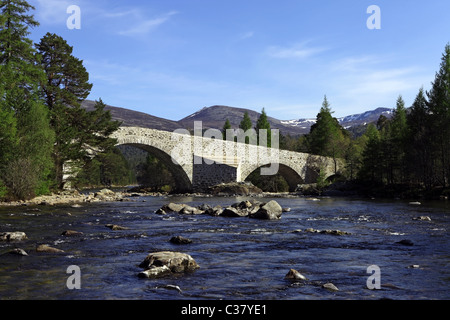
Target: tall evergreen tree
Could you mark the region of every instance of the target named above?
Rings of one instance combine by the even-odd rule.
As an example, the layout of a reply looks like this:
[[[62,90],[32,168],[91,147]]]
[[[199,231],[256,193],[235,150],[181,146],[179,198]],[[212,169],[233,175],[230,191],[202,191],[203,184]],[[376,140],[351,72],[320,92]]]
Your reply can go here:
[[[28,29],[38,25],[33,16],[26,13],[34,8],[25,1],[17,0],[9,0],[0,2],[0,93],[0,126],[6,126],[0,135],[3,139],[3,146],[7,149],[0,158],[0,167],[3,167],[7,174],[4,179],[13,196],[21,199],[31,197],[36,193],[48,191],[48,177],[51,167],[51,160],[50,155],[53,147],[54,135],[49,125],[46,106],[41,99],[39,92],[41,82],[44,78],[44,73],[36,61],[35,56],[36,52],[32,45],[32,41],[27,37],[29,33]],[[27,182],[20,177],[29,177]],[[20,179],[24,183],[18,183]]]
[[[266,142],[267,142],[266,146],[270,148],[272,144],[271,137],[272,136],[271,131],[271,127],[267,117],[267,115],[264,108],[263,108],[260,116],[256,124],[256,129],[255,127],[258,137],[258,144],[261,145],[262,143],[262,138],[260,130],[266,130],[267,135]]]
[[[335,163],[335,173],[337,170],[337,159],[345,157],[345,151],[349,142],[349,136],[340,125],[337,119],[332,116],[332,112],[327,98],[325,95],[323,104],[317,117],[317,121],[311,128],[310,133],[306,136],[306,141],[308,148],[308,152],[318,155],[332,157]]]
[[[432,147],[433,141],[430,130],[432,129],[431,127],[425,93],[422,87],[418,93],[407,117],[409,132],[407,143],[409,147],[407,150],[408,166],[408,170],[411,176],[412,181],[418,183],[423,183],[430,190],[433,184],[434,168],[434,164],[435,160],[432,155]]]
[[[249,116],[248,112],[245,112],[243,119],[240,124],[239,127],[244,133],[248,133],[252,128],[253,127],[252,122]],[[247,136],[245,138],[245,143],[248,144],[250,143],[250,138],[251,137]]]
[[[89,112],[81,107],[81,102],[85,100],[90,92],[92,85],[89,81],[89,74],[83,65],[83,61],[72,55],[73,49],[62,37],[54,34],[47,33],[37,45],[41,58],[40,62],[46,74],[46,79],[42,86],[46,103],[50,111],[51,124],[56,134],[56,141],[54,149],[55,181],[59,188],[63,188],[65,183],[63,179],[66,165],[70,164],[73,169],[82,167],[93,158],[94,154],[104,152],[109,152],[116,142],[108,136],[119,127],[119,123],[111,120],[111,115],[104,110],[105,106],[101,100],[97,103],[94,110]]]
[[[433,146],[438,167],[437,178],[440,184],[445,187],[450,184],[450,44],[447,44],[441,62],[440,69],[436,74],[431,90],[427,92],[429,113],[432,124],[431,133],[433,137]]]
[[[380,134],[378,130],[374,124],[369,124],[365,133],[364,136],[367,141],[362,155],[363,158],[361,171],[360,169],[359,174],[360,179],[367,181],[376,182],[382,182],[380,166],[381,165],[380,158],[380,151],[381,143]]]
[[[226,121],[223,127],[223,131],[222,129],[223,135],[223,140],[227,140],[227,130],[232,129],[231,124],[229,120],[230,119],[226,119]]]
[[[396,107],[394,110],[390,128],[391,128],[390,132],[389,143],[392,150],[392,155],[390,155],[392,170],[392,183],[404,182],[406,177],[406,146],[407,148],[406,141],[408,134],[408,129],[406,117],[406,113],[405,104],[402,96],[399,96],[397,100]]]

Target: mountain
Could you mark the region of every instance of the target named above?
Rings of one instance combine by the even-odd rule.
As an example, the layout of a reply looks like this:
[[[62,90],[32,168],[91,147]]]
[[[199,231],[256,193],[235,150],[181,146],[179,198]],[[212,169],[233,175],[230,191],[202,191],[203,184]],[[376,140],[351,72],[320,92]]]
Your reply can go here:
[[[382,114],[383,115],[389,118],[392,116],[392,109],[386,108],[377,108],[377,109],[358,114],[348,116],[337,119],[343,128],[347,129],[358,126],[363,126],[369,123],[376,122]],[[312,125],[316,124],[316,119],[301,119],[297,120],[280,121],[285,125],[287,125],[303,129],[308,133]]]
[[[230,121],[232,128],[238,128],[244,116],[245,112],[247,112],[252,122],[255,126],[257,121],[261,114],[251,110],[226,106],[220,106],[216,105],[208,108],[205,108],[179,121],[185,128],[193,129],[195,121],[202,121],[203,128],[205,129],[209,128],[222,129],[227,118]],[[302,130],[296,127],[283,124],[281,120],[268,116],[268,120],[272,129],[279,129],[284,134],[298,135],[302,134]]]
[[[137,127],[150,128],[157,129],[165,131],[172,131],[176,130],[180,128],[180,124],[178,122],[161,118],[144,113],[122,108],[107,105],[104,109],[110,111],[113,119],[122,122],[122,126],[131,127],[135,126]],[[88,110],[93,110],[95,105],[95,101],[86,100],[82,103],[82,107]]]
[[[251,110],[218,105],[205,108],[178,121],[174,121],[127,109],[107,105],[105,109],[110,111],[113,119],[122,122],[122,126],[135,126],[155,129],[167,131],[173,131],[177,129],[184,129],[193,130],[195,121],[201,121],[204,129],[212,128],[221,130],[227,118],[230,122],[233,128],[238,128],[246,111],[255,126],[260,114],[260,113]],[[293,136],[301,135],[309,133],[311,127],[316,121],[316,119],[281,120],[267,116],[272,129],[279,129],[282,134],[289,134]],[[392,114],[392,109],[384,108],[378,108],[378,109],[344,117],[338,119],[339,123],[346,129],[364,125],[372,122],[376,122],[381,115],[383,115],[389,118]],[[81,105],[88,110],[93,110],[95,103],[94,101],[86,100]]]

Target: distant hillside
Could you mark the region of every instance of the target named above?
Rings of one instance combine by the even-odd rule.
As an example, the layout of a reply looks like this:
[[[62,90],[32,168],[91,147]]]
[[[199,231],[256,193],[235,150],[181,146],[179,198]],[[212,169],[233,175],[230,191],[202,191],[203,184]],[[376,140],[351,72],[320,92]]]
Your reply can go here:
[[[227,118],[229,120],[233,128],[238,128],[244,116],[245,112],[248,112],[250,118],[255,127],[257,121],[261,114],[251,110],[226,106],[214,106],[207,108],[205,108],[179,121],[180,124],[187,128],[192,129],[195,121],[202,121],[203,125],[203,128],[209,128],[222,129]],[[273,118],[268,115],[268,120],[271,126],[271,128],[278,129],[284,134],[299,135],[305,133],[303,129],[283,124],[280,120]]]
[[[113,119],[121,121],[123,126],[134,126],[162,130],[171,132],[180,128],[193,130],[195,121],[201,121],[204,129],[212,128],[221,130],[228,118],[233,128],[238,128],[246,111],[255,126],[260,114],[260,113],[251,110],[218,105],[213,107],[204,108],[197,112],[178,121],[174,121],[127,109],[110,106],[105,107],[111,112]],[[316,121],[316,119],[281,120],[268,116],[268,120],[271,124],[271,128],[279,129],[282,134],[289,134],[293,136],[301,135],[309,133],[311,127]],[[347,129],[365,125],[372,122],[376,122],[381,114],[390,117],[392,114],[392,110],[387,108],[379,108],[374,110],[341,118],[338,119],[341,125]],[[94,101],[87,100],[83,102],[82,106],[88,110],[93,110],[95,103]]]
[[[166,131],[173,131],[180,128],[180,124],[178,122],[161,118],[144,113],[122,108],[107,105],[105,109],[110,111],[112,116],[114,120],[122,121],[122,126],[131,127],[135,126],[139,127],[155,129]],[[95,101],[86,100],[82,103],[82,107],[86,108],[88,110],[93,110],[95,105]]]

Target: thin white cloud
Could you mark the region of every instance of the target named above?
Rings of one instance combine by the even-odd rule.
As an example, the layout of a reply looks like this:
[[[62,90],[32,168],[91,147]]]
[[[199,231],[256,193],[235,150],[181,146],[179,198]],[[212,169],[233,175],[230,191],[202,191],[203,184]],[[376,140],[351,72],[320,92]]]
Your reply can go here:
[[[65,21],[66,21],[68,17],[67,10],[68,7],[74,4],[75,1],[67,0],[34,0],[30,3],[36,7],[36,11],[35,13],[39,22],[47,24],[60,24]]]
[[[254,32],[253,31],[250,31],[243,33],[239,35],[239,39],[241,40],[245,40],[253,37],[254,36]]]
[[[297,44],[293,46],[289,47],[272,46],[268,48],[267,52],[269,56],[273,58],[284,59],[305,59],[315,55],[323,52],[328,49],[321,47],[307,47],[305,42],[300,44]]]
[[[120,31],[119,34],[125,36],[137,36],[144,35],[170,20],[170,18],[179,13],[175,11],[172,11],[152,19],[136,19],[138,20],[134,26],[126,30]],[[136,12],[130,12],[126,14],[132,14],[136,16]]]

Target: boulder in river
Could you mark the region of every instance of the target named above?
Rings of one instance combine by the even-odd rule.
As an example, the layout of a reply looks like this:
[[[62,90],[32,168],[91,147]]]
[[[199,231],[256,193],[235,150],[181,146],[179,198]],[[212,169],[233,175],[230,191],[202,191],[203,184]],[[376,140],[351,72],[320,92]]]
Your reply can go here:
[[[191,244],[192,242],[193,241],[189,239],[181,236],[175,236],[177,237],[172,237],[170,240],[171,243],[181,245],[187,244]]]
[[[327,283],[325,284],[321,287],[330,291],[335,292],[339,291],[339,289],[332,283]]]
[[[22,241],[27,239],[27,237],[25,233],[23,232],[2,232],[4,233],[0,233],[0,241]]]
[[[47,245],[39,245],[36,249],[37,252],[44,253],[64,253],[64,251],[60,249],[54,248]]]
[[[306,281],[307,279],[306,277],[296,270],[295,269],[291,269],[288,273],[287,275],[286,273],[285,279],[294,280],[302,280]]]
[[[25,250],[24,250],[20,248],[16,248],[14,249],[10,251],[9,250],[9,254],[11,254],[21,256],[28,256],[28,255]]]
[[[67,230],[61,233],[63,234],[60,235],[69,237],[74,236],[78,236],[83,235],[83,233],[78,231],[71,230]]]
[[[413,220],[420,221],[432,221],[430,217],[428,216],[420,216],[418,217],[414,217]]]
[[[129,228],[124,227],[117,225],[112,224],[108,224],[104,226],[114,231],[129,230]]]
[[[226,217],[244,217],[248,216],[248,212],[245,208],[245,210],[232,207],[227,207],[222,211],[221,216]]]
[[[408,239],[404,239],[395,243],[407,246],[412,246],[414,245],[412,241]]]
[[[200,267],[196,262],[190,255],[184,253],[176,252],[164,251],[149,254],[145,259],[145,260],[138,266],[146,270],[138,275],[141,277],[152,278],[166,275],[170,273],[179,273],[190,272],[194,271]]]
[[[282,207],[275,201],[273,200],[269,202],[260,207],[258,211],[255,213],[250,215],[251,218],[270,220],[276,220],[281,219],[282,211]]]

